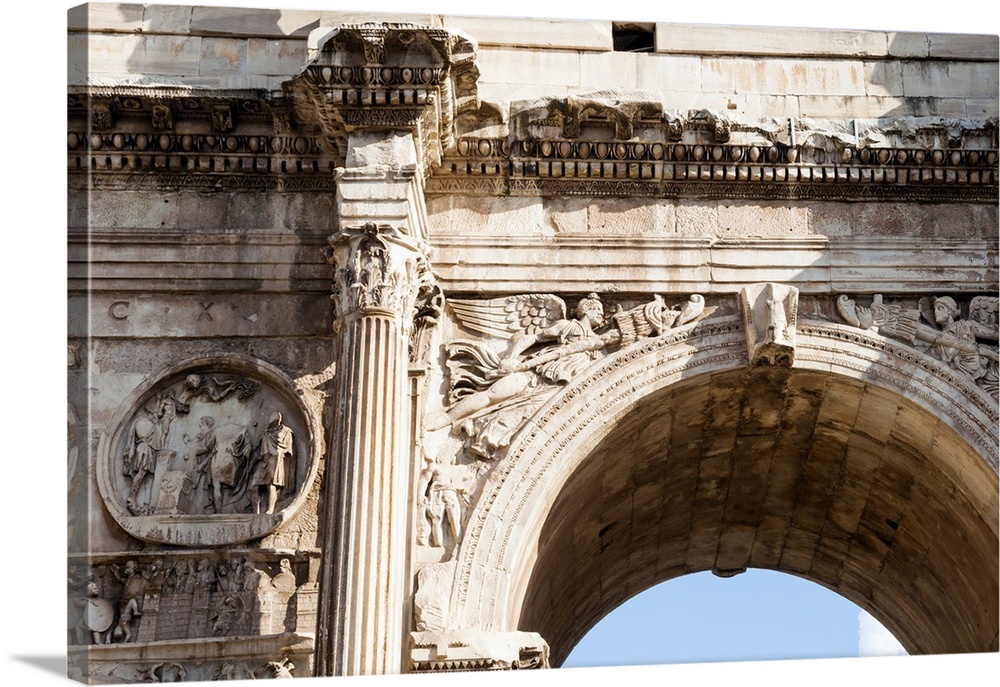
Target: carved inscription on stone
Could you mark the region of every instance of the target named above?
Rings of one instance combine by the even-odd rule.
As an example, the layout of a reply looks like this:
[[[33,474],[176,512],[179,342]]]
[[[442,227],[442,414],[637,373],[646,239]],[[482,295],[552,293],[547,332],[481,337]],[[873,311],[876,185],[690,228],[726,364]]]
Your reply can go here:
[[[101,487],[110,511],[128,532],[146,540],[180,544],[224,544],[256,538],[274,529],[283,519],[285,511],[310,481],[313,470],[305,419],[293,399],[252,375],[220,367],[198,369],[168,378],[143,395],[120,426],[113,442],[102,455]]]

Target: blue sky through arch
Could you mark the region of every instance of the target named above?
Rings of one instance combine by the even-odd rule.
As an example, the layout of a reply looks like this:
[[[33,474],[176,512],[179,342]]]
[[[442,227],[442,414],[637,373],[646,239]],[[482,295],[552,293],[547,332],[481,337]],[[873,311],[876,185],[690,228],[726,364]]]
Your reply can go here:
[[[877,622],[850,601],[821,586],[793,575],[753,569],[725,580],[705,571],[662,583],[630,599],[599,622],[576,646],[562,667],[646,665],[650,664],[855,657],[861,655],[888,655],[903,653],[895,639]]]

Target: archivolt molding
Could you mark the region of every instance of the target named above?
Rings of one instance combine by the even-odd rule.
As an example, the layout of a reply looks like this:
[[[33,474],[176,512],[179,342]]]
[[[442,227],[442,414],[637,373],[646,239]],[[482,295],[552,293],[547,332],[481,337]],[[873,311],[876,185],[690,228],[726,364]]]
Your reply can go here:
[[[744,324],[737,315],[706,319],[657,337],[642,340],[607,357],[552,397],[526,424],[488,476],[473,507],[459,552],[451,600],[450,626],[497,631],[514,627],[517,621],[511,606],[511,585],[525,573],[516,567],[525,563],[517,533],[537,531],[546,514],[529,504],[557,487],[594,448],[613,425],[635,406],[635,400],[687,378],[748,366]],[[829,322],[799,319],[794,369],[812,369],[861,380],[901,395],[939,418],[978,451],[994,472],[998,471],[998,403],[971,381],[923,353],[874,334]]]

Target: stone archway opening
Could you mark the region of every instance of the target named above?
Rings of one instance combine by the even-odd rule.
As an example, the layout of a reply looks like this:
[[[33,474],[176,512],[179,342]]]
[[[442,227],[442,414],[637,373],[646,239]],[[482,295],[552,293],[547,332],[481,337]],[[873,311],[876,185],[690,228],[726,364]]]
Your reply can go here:
[[[753,568],[732,578],[718,578],[709,571],[694,573],[655,585],[625,602],[593,626],[567,656],[562,667],[706,663],[838,658],[901,655],[906,653],[892,634],[866,612],[837,593],[801,577],[774,571]]]
[[[540,633],[550,644],[552,665],[558,666],[589,629],[624,601],[660,582],[705,569],[726,577],[754,567],[790,573],[823,585],[872,613],[913,654],[998,650],[998,571],[996,474],[973,449],[942,421],[909,400],[871,384],[822,371],[763,367],[707,373],[673,384],[643,398],[606,435],[561,487],[542,525],[533,567],[511,599],[520,601],[518,628]]]

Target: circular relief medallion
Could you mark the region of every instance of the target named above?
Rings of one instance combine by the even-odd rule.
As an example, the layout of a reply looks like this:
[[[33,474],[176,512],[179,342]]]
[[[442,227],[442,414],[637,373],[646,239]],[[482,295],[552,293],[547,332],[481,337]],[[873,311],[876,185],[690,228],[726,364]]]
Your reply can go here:
[[[102,495],[114,519],[130,534],[146,541],[192,546],[226,545],[259,538],[274,530],[303,504],[318,467],[319,420],[305,412],[289,379],[276,369],[258,361],[228,358],[194,361],[170,370],[136,391],[125,405],[110,437],[105,436],[99,451],[98,478]]]

